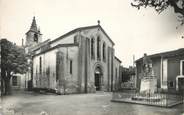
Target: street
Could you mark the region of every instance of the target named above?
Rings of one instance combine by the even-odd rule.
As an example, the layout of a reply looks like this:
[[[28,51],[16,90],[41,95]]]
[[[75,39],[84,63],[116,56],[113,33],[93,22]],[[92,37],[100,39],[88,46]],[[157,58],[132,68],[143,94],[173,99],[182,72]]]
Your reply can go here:
[[[76,94],[66,95],[44,94],[39,94],[31,92],[20,92],[9,96],[3,97],[3,102],[2,100],[4,114],[2,115],[149,115],[182,115],[183,112],[184,114],[184,104],[176,106],[172,108],[164,108],[149,106],[135,104],[123,103],[118,103],[112,102],[110,101],[112,97],[112,93],[104,92],[98,92],[94,94]]]

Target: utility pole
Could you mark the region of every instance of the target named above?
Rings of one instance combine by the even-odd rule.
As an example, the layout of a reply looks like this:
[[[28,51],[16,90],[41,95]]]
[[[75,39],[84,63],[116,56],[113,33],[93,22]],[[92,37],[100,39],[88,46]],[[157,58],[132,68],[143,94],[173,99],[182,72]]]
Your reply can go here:
[[[133,67],[135,67],[135,55],[133,55]]]

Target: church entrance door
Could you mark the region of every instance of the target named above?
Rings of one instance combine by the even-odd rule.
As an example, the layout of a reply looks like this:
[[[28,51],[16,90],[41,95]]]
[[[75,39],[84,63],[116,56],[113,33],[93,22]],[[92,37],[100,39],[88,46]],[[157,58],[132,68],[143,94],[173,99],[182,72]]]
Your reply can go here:
[[[103,75],[100,67],[97,67],[95,70],[94,76],[95,78],[94,77],[95,83],[96,91],[100,91],[101,90],[102,82],[102,75]]]
[[[100,74],[95,74],[95,86],[97,91],[101,90],[100,89],[101,84],[100,79]]]

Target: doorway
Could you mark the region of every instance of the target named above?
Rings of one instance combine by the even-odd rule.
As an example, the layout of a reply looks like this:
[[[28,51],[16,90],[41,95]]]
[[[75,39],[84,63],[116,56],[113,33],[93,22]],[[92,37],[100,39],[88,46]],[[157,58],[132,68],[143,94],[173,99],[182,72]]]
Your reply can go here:
[[[97,91],[98,91],[102,90],[101,85],[102,87],[102,74],[103,76],[101,68],[99,66],[97,67],[96,68],[94,74],[94,79],[96,90]]]
[[[100,91],[101,88],[100,87],[101,85],[100,74],[95,74],[95,83],[96,91]]]
[[[178,78],[178,86],[179,92],[183,93],[184,91],[184,78]]]

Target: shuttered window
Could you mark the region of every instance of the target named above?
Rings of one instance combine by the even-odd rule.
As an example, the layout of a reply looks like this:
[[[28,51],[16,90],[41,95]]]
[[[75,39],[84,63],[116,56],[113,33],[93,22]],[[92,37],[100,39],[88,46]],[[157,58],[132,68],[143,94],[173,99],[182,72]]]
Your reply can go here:
[[[73,69],[72,71],[73,65],[72,67],[73,64],[71,63],[73,63],[71,59],[70,61],[70,74],[72,74]]]

